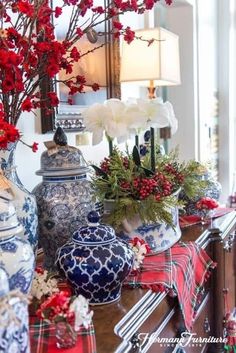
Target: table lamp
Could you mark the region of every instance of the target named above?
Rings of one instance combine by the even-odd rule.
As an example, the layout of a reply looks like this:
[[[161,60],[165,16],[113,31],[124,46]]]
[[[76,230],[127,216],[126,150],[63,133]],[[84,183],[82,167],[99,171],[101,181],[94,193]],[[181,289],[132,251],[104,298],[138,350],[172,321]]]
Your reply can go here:
[[[129,44],[124,41],[121,50],[121,59],[120,82],[126,82],[135,83],[141,86],[147,86],[149,94],[148,95],[149,98],[155,98],[156,87],[161,86],[169,86],[181,84],[180,75],[179,44],[179,36],[161,27],[156,28],[137,30],[135,32],[135,39]],[[165,139],[170,137],[170,128],[162,128],[160,137]],[[150,44],[149,44],[152,39],[155,40]]]
[[[152,98],[155,96],[155,86],[168,86],[180,84],[180,71],[179,48],[179,37],[175,34],[163,28],[159,27],[158,28],[137,30],[135,32],[135,39],[129,44],[123,40],[121,55],[121,59],[120,82],[135,82],[141,86],[147,86],[149,89],[149,97]],[[150,44],[149,41],[153,39],[155,40]]]

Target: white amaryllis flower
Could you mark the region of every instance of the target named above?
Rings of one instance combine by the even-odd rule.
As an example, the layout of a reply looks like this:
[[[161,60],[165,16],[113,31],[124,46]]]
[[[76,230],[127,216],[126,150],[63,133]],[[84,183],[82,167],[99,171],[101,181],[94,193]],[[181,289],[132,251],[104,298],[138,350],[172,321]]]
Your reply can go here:
[[[106,100],[104,103],[105,107],[109,110],[109,119],[107,119],[105,129],[107,135],[112,139],[117,138],[119,142],[123,142],[124,141],[128,138],[127,123],[127,116],[126,107],[125,103],[118,99],[112,98],[113,99]]]
[[[128,129],[132,131],[133,130],[136,132],[134,133],[139,133],[139,131],[146,128],[147,124],[147,120],[145,115],[138,105],[137,103],[130,103],[128,100],[127,105],[126,112]]]
[[[92,132],[93,135],[92,140],[92,144],[95,145],[101,142],[103,138],[103,134],[106,129],[107,123],[107,122],[110,118],[110,112],[108,108],[102,104],[96,103],[84,110],[82,114],[86,128],[86,130]]]
[[[75,316],[75,323],[74,327],[75,331],[78,331],[79,330],[81,325],[82,325],[87,329],[89,326],[91,322],[93,314],[93,311],[90,311],[89,307],[89,303],[87,299],[81,295],[79,295],[70,305],[69,310],[70,312],[74,312]]]
[[[140,109],[143,113],[145,117],[147,125],[148,126],[154,127],[161,128],[165,127],[169,125],[169,114],[168,107],[158,98],[154,98],[156,99],[139,99],[138,98],[137,103]]]
[[[41,273],[35,272],[35,275],[32,283],[31,292],[32,297],[34,297],[38,300],[39,300],[45,295],[49,296],[59,291],[58,287],[57,286],[57,279],[48,277],[48,271],[46,270],[45,269],[43,273]]]

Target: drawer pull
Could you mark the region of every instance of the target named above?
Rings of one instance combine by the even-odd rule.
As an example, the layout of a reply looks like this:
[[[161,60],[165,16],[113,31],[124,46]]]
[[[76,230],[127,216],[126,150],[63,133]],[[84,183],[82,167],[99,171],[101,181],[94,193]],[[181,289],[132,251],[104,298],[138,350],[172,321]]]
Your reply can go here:
[[[141,341],[138,336],[140,335],[137,333],[135,333],[132,337],[130,342],[132,343],[132,352],[133,352],[139,351],[139,349],[141,346]]]
[[[210,331],[211,330],[209,321],[207,317],[206,317],[204,321],[204,322],[203,326],[205,333],[209,333]]]
[[[230,234],[229,235],[227,239],[227,240],[224,241],[224,250],[228,252],[230,252],[232,250],[233,244],[236,238],[236,236],[235,232]]]

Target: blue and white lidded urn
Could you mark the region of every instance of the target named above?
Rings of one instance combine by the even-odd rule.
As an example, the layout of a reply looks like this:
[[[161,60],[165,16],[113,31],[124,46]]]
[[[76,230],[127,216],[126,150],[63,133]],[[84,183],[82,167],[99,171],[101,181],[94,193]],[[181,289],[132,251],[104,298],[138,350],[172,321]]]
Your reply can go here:
[[[52,141],[47,145],[48,150],[44,152],[41,157],[41,169],[35,174],[43,176],[43,181],[32,190],[36,197],[38,209],[39,229],[39,241],[44,251],[44,267],[48,269],[55,269],[55,256],[57,249],[69,240],[76,229],[80,226],[86,224],[86,217],[89,211],[99,208],[99,204],[95,203],[90,182],[87,177],[89,170],[87,163],[86,163],[80,150],[74,147],[67,145],[67,138],[61,127],[58,127],[54,136],[54,142]]]
[[[110,303],[119,299],[121,292],[121,287],[122,283],[132,268],[133,262],[133,252],[129,245],[116,237],[114,229],[107,225],[99,224],[99,216],[97,212],[93,211],[88,214],[88,225],[80,227],[72,236],[72,241],[64,245],[58,250],[56,262],[60,271],[67,279],[77,295],[81,294],[87,298],[91,304],[103,304]]]
[[[13,203],[0,195],[0,267],[4,269],[8,276],[10,290],[17,289],[24,293],[28,293],[30,289],[32,280],[33,280],[35,260],[33,250],[29,242],[17,236],[22,232],[22,226],[18,221]]]

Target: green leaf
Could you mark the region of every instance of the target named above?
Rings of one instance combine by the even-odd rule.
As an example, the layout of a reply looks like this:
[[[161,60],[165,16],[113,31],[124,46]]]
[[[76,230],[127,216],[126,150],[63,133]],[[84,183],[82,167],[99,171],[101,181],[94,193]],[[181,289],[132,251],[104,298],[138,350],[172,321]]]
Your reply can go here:
[[[91,166],[95,171],[96,173],[106,179],[108,178],[107,174],[100,168],[95,165],[91,165]]]
[[[152,170],[142,167],[141,167],[145,173],[145,174],[147,177],[151,176],[155,174]]]
[[[137,165],[135,166],[141,166],[141,161],[139,152],[137,146],[134,146],[133,149],[132,155],[134,163]]]

